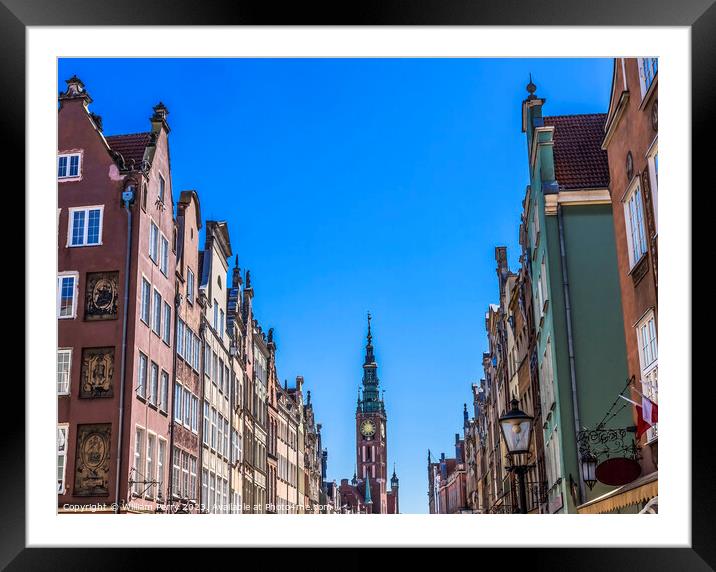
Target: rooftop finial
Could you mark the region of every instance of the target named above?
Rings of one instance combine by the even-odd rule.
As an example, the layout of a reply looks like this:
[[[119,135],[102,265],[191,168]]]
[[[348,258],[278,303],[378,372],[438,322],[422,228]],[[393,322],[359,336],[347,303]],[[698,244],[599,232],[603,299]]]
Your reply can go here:
[[[526,89],[529,93],[528,99],[534,99],[537,97],[533,94],[535,94],[537,87],[533,82],[532,77],[530,72],[529,77],[529,82],[526,87]]]
[[[370,345],[372,340],[371,327],[371,321],[372,317],[371,316],[370,311],[367,312],[368,331],[367,335],[368,345]]]

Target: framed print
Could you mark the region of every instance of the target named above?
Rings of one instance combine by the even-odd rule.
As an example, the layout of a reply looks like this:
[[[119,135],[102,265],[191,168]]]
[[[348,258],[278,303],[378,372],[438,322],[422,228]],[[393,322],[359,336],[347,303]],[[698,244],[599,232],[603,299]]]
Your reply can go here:
[[[704,432],[710,384],[691,382],[691,187],[709,188],[705,175],[710,115],[715,8],[708,0],[671,7],[640,2],[628,5],[551,2],[544,6],[479,6],[464,2],[366,5],[354,18],[331,10],[273,12],[247,4],[200,9],[187,3],[102,7],[2,0],[7,133],[16,141],[5,164],[25,164],[27,300],[25,423],[8,427],[1,560],[8,569],[85,568],[88,549],[108,567],[134,566],[135,548],[231,547],[266,563],[279,548],[491,547],[506,561],[566,569],[713,569],[711,459]],[[142,559],[164,558],[158,551],[143,551]],[[327,566],[343,555],[328,551]]]

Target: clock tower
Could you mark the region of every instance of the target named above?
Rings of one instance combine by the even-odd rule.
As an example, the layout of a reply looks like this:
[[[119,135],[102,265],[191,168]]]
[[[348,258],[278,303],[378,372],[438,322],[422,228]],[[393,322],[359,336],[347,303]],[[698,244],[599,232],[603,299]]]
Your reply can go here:
[[[357,405],[356,416],[356,458],[357,476],[363,486],[370,487],[370,494],[362,493],[372,499],[372,513],[384,513],[388,512],[387,443],[387,417],[383,401],[380,395],[379,382],[371,332],[371,316],[368,312],[368,327],[365,357],[363,367],[362,386]]]

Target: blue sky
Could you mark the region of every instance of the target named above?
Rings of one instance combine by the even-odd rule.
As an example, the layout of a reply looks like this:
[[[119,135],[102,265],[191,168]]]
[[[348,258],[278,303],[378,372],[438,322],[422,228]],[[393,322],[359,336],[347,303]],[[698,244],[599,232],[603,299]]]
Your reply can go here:
[[[486,347],[484,316],[488,304],[498,299],[493,247],[506,244],[511,267],[517,266],[519,216],[528,176],[520,106],[531,71],[540,97],[546,97],[544,115],[607,112],[613,63],[605,59],[186,59],[60,59],[58,89],[65,89],[63,80],[77,73],[94,99],[90,109],[101,115],[107,135],[148,130],[152,106],[162,100],[169,110],[173,197],[186,188],[199,191],[203,219],[228,220],[233,248],[243,268],[251,269],[256,314],[264,328],[275,327],[279,376],[292,384],[297,374],[305,377],[329,453],[328,478],[351,477],[354,469],[354,414],[365,342],[367,310],[371,310],[377,360],[388,413],[388,454],[401,479],[401,512],[427,513],[427,452],[453,454],[454,436],[462,427],[462,404],[470,401],[470,384],[481,378],[481,356]]]

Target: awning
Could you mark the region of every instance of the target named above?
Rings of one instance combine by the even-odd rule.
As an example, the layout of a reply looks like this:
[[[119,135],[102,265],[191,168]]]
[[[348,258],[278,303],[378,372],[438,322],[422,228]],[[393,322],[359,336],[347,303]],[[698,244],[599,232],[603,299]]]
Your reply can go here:
[[[658,470],[647,475],[640,477],[634,481],[622,486],[577,507],[578,514],[601,514],[610,512],[624,507],[641,503],[657,497],[658,493]]]

